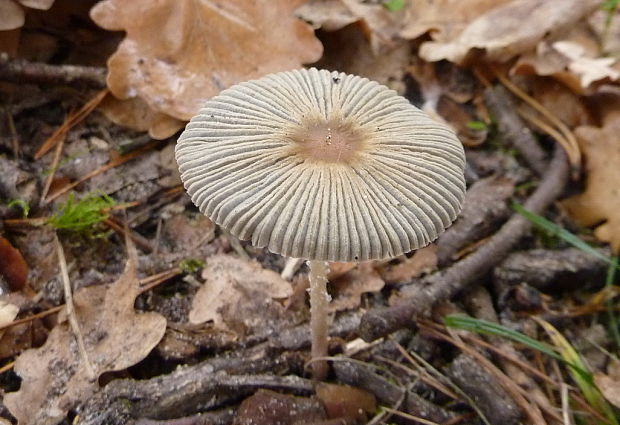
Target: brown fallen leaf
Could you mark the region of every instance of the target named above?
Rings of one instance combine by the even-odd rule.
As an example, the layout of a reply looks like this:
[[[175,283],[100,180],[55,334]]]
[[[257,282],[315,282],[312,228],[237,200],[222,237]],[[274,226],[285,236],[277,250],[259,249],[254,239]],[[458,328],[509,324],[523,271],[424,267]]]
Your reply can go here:
[[[260,389],[253,395],[245,399],[241,404],[232,425],[300,425],[316,423],[320,423],[325,417],[325,412],[319,401],[313,398],[301,397],[286,394],[282,394],[268,390]]]
[[[174,118],[164,113],[153,111],[141,98],[137,97],[122,100],[118,99],[113,96],[107,96],[99,106],[98,110],[104,114],[109,120],[119,125],[138,131],[148,131],[150,136],[155,139],[160,140],[170,137],[185,125],[185,122]]]
[[[12,245],[8,240],[0,236],[0,274],[6,281],[12,291],[16,291],[20,290],[25,286],[27,281],[29,268],[20,251],[14,247]]]
[[[438,261],[437,250],[437,245],[433,244],[416,251],[413,256],[393,266],[387,266],[382,268],[380,272],[381,277],[387,282],[394,283],[402,283],[410,281],[423,273],[432,271],[436,269]]]
[[[268,73],[298,68],[303,64],[316,61],[322,53],[322,45],[315,36],[311,27],[294,16],[294,10],[306,0],[242,0],[234,2],[218,2],[194,0],[163,0],[154,3],[148,0],[103,0],[92,9],[91,16],[96,23],[106,29],[115,31],[122,30],[128,34],[108,61],[108,87],[118,99],[142,98],[153,111],[163,113],[181,120],[187,120],[197,113],[206,100],[217,94],[223,89],[239,82],[260,77]]]
[[[571,88],[575,93],[584,94],[586,90],[593,82],[608,78],[612,81],[617,80],[620,74],[613,66],[616,61],[613,57],[605,57],[599,41],[593,33],[590,27],[583,22],[575,25],[566,33],[553,40],[542,40],[533,51],[523,54],[510,71],[515,74],[528,75],[551,76]]]
[[[316,387],[316,395],[323,403],[327,412],[327,416],[331,419],[340,418],[351,418],[365,421],[367,415],[374,413],[376,409],[376,401],[374,395],[364,390],[358,388],[345,385],[339,385],[320,382]]]
[[[512,0],[416,0],[407,11],[406,23],[401,32],[401,36],[406,39],[415,39],[430,31],[433,40],[444,42],[453,39],[465,29],[472,21],[493,9],[507,3]]]
[[[25,21],[25,14],[23,9],[19,4],[12,0],[0,0],[0,31],[13,30],[22,27]]]
[[[614,360],[608,365],[607,374],[597,373],[594,376],[594,380],[596,385],[601,391],[605,398],[616,407],[620,408],[620,361]]]
[[[576,22],[596,9],[601,3],[597,0],[514,0],[489,10],[475,19],[458,34],[446,40],[422,43],[420,50],[420,56],[429,61],[438,61],[444,59],[457,63],[467,62],[472,51],[483,51],[488,60],[502,62],[507,61],[520,54],[532,49],[545,37]]]
[[[381,290],[385,283],[374,268],[374,262],[363,262],[353,269],[337,277],[329,282],[329,288],[333,298],[329,305],[330,312],[352,309],[358,307],[361,302],[361,295],[368,292],[375,292]]]
[[[225,330],[232,330],[240,334],[247,334],[277,322],[284,313],[284,308],[272,299],[284,299],[292,294],[291,284],[274,271],[264,269],[259,263],[227,255],[217,255],[208,258],[202,274],[205,282],[195,295],[189,317],[191,323],[198,324],[210,321],[214,322],[215,327]]]
[[[312,25],[316,29],[322,29],[325,31],[336,31],[358,20],[358,19],[344,3],[342,0],[309,0],[303,4],[295,11],[295,15]]]
[[[104,372],[123,370],[144,359],[165,334],[166,318],[155,312],[137,313],[134,309],[135,300],[141,291],[136,272],[137,254],[132,244],[128,249],[129,258],[124,273],[116,282],[106,285],[98,285],[81,288],[74,295],[75,310],[84,339],[86,350],[97,378]],[[42,347],[25,351],[16,360],[14,370],[22,379],[20,391],[6,394],[4,404],[17,419],[19,424],[49,425],[58,423],[80,401],[97,391],[99,387],[97,379],[90,380],[84,363],[79,355],[76,339],[65,317],[50,333],[48,339]]]
[[[586,184],[586,190],[582,193],[565,200],[562,204],[573,219],[583,226],[597,226],[594,233],[598,239],[610,243],[615,254],[620,253],[620,187],[618,183],[620,179],[620,150],[618,146],[618,135],[620,131],[620,112],[614,112],[606,116],[601,127],[584,126],[576,128],[575,133],[580,146],[586,157],[585,166],[587,175]]]

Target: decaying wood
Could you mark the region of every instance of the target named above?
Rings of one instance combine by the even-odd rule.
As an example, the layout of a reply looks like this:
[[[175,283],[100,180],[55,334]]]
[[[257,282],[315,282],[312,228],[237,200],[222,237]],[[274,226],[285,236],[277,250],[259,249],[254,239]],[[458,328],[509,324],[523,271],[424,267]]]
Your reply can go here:
[[[507,202],[508,198],[514,193],[514,182],[508,179],[495,177],[490,177],[478,181],[469,188],[466,194],[463,209],[457,221],[441,235],[437,242],[438,265],[442,267],[452,262],[452,258],[458,251],[466,246],[492,234],[497,228],[501,222],[508,218],[511,212]]]
[[[29,83],[62,84],[69,85],[78,83],[86,85],[92,88],[102,89],[106,87],[106,76],[107,72],[106,68],[85,66],[67,65],[53,65],[37,62],[32,62],[22,59],[12,59],[5,53],[0,53],[0,80],[8,81],[18,83]]]
[[[516,111],[516,107],[508,91],[503,86],[494,86],[486,89],[484,95],[486,103],[490,110],[497,120],[500,134],[508,144],[519,150],[524,159],[530,168],[540,175],[544,175],[547,165],[546,157],[545,153],[537,142],[536,138],[532,132],[523,121]]]
[[[524,282],[533,287],[545,292],[554,292],[591,288],[601,285],[604,281],[607,265],[603,260],[576,248],[569,248],[560,250],[536,249],[512,253],[494,269],[494,282],[501,287],[510,287]],[[602,256],[610,256],[610,252],[607,248],[598,250]]]
[[[531,223],[520,215],[515,213],[502,228],[474,253],[443,271],[417,281],[403,289],[403,296],[395,306],[370,310],[362,318],[359,330],[360,336],[367,341],[372,341],[402,327],[414,325],[414,316],[427,314],[434,303],[452,297],[483,276],[505,257],[514,245],[531,227]],[[568,176],[568,167],[565,152],[557,146],[547,173],[537,188],[525,203],[525,208],[535,213],[541,213],[563,192]]]

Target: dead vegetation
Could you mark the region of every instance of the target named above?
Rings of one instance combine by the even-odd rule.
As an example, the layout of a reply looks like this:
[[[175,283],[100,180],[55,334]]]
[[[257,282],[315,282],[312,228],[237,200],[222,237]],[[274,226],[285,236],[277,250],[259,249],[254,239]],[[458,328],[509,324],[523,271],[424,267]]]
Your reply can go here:
[[[394,424],[617,424],[620,420],[620,338],[617,275],[620,240],[620,184],[618,139],[620,24],[617,0],[478,0],[140,1],[0,0],[0,423],[41,424]],[[332,264],[329,277],[332,300],[327,384],[309,380],[308,267],[236,239],[199,213],[183,190],[173,154],[178,131],[206,100],[233,84],[305,65],[357,74],[387,85],[438,120],[452,127],[467,150],[465,207],[454,225],[430,246],[390,261]]]

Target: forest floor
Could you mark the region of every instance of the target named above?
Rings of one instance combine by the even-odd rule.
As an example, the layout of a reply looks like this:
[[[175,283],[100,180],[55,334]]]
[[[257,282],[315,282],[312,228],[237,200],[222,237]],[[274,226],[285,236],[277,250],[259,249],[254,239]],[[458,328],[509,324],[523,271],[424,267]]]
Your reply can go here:
[[[268,424],[620,424],[620,336],[616,254],[620,247],[620,150],[618,142],[620,99],[620,21],[616,2],[551,0],[447,0],[439,1],[281,0],[248,2],[142,1],[0,0],[0,397],[0,424]],[[181,129],[200,104],[228,85],[304,65],[357,74],[383,83],[438,120],[452,127],[465,147],[467,190],[463,210],[454,224],[428,247],[389,260],[330,264],[330,373],[325,383],[311,380],[307,265],[236,239],[199,212],[183,188],[173,153]]]

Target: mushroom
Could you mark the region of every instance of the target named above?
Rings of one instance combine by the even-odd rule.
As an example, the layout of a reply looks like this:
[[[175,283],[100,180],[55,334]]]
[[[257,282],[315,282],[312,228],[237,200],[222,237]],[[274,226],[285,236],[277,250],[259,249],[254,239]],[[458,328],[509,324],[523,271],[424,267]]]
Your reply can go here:
[[[176,157],[186,190],[200,211],[238,238],[285,256],[305,259],[309,261],[312,344],[312,359],[327,355],[327,261],[342,262],[388,259],[427,245],[454,221],[461,209],[465,191],[464,172],[465,159],[462,145],[448,127],[433,120],[391,89],[362,77],[312,68],[277,73],[230,87],[211,99],[188,124],[176,147]],[[315,361],[312,365],[314,378],[324,379],[327,369],[325,361]]]

